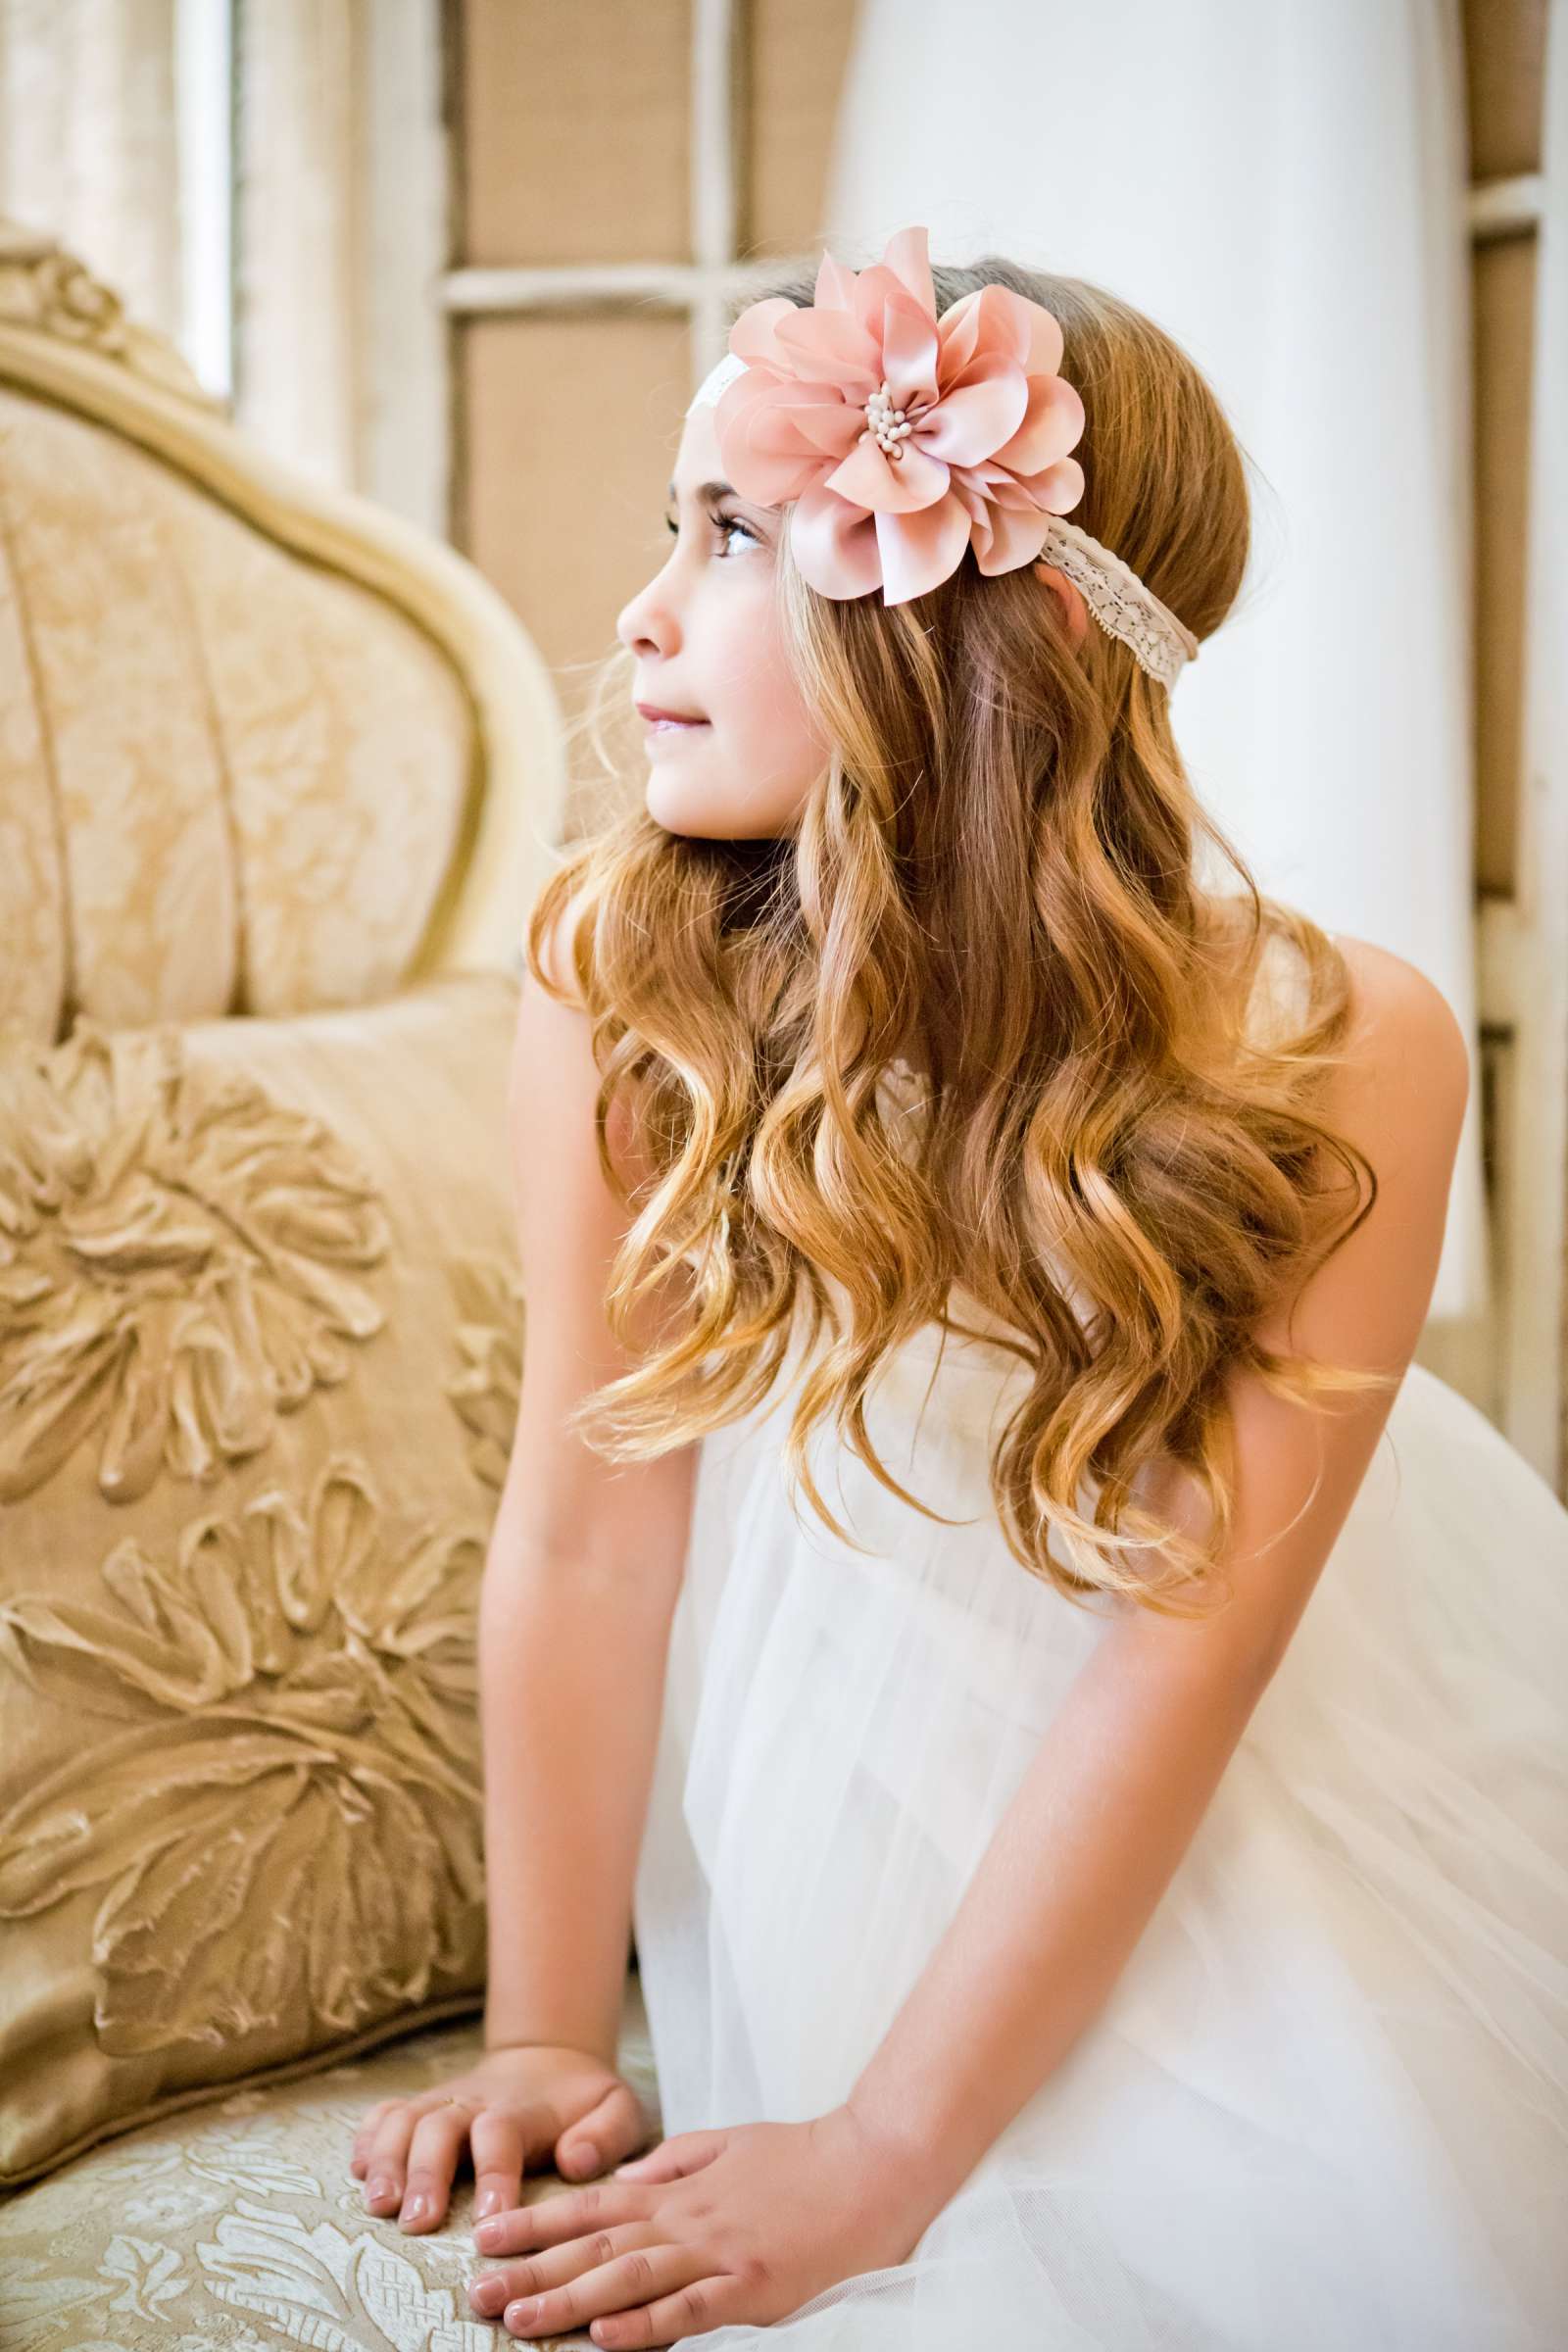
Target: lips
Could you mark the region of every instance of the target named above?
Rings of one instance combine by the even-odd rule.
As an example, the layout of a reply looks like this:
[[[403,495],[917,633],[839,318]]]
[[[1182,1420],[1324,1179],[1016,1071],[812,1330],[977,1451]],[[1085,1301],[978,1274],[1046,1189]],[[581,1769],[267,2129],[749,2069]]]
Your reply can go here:
[[[637,701],[635,707],[641,716],[656,730],[665,727],[688,728],[710,723],[699,714],[676,710]]]

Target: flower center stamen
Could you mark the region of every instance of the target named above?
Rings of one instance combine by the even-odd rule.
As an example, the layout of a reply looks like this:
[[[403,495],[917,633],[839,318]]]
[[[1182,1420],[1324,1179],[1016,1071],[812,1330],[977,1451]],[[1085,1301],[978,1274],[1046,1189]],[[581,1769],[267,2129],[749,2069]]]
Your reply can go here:
[[[866,425],[859,437],[873,439],[891,461],[901,461],[904,454],[902,442],[912,431],[915,418],[901,408],[894,407],[889,384],[885,378],[878,391],[869,397],[865,404]]]

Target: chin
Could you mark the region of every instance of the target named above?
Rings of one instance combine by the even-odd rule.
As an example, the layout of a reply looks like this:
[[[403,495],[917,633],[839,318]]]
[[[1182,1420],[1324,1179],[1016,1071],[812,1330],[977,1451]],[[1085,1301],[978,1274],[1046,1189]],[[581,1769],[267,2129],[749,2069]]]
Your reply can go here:
[[[723,795],[701,790],[671,774],[663,773],[657,763],[652,766],[645,788],[645,806],[652,819],[672,835],[716,841],[758,841],[778,839],[794,830],[799,818],[799,806],[782,812],[762,808],[754,801],[743,807],[724,806]]]
[[[657,776],[642,797],[650,816],[668,833],[678,833],[692,842],[728,842],[733,839],[733,828],[718,811],[704,806],[695,794],[671,790]]]
[[[712,821],[712,812],[705,807],[702,796],[683,790],[671,780],[655,773],[650,776],[645,792],[645,805],[651,817],[670,834],[694,838],[724,838],[725,827]]]

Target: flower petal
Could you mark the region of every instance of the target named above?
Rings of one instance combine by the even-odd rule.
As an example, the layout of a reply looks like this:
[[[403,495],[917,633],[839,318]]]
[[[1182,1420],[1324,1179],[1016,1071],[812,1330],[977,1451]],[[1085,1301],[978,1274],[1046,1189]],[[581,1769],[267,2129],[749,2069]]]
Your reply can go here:
[[[975,526],[975,551],[977,567],[985,576],[995,576],[1018,568],[1039,557],[1050,527],[1049,516],[1037,511],[1027,511],[988,504],[985,526]]]
[[[934,329],[936,320],[894,271],[880,264],[873,264],[857,274],[854,287],[855,314],[880,352],[888,311],[905,314],[915,319],[925,319]]]
[[[804,578],[818,593],[837,600],[853,598],[879,586],[882,578],[881,556],[870,514],[824,487],[808,490],[795,505],[790,527],[791,553]]]
[[[798,307],[786,297],[777,296],[752,303],[736,318],[729,331],[728,350],[733,356],[753,365],[776,366],[775,329],[783,318],[796,315]]]
[[[823,479],[823,485],[858,506],[874,512],[905,513],[930,506],[947,493],[950,468],[939,459],[931,458],[918,445],[918,436],[910,436],[903,445],[903,456],[894,463],[868,434]]]
[[[907,408],[914,400],[933,405],[938,399],[937,364],[938,344],[934,323],[906,300],[884,304],[881,340],[882,373],[877,382],[887,380],[895,406]]]
[[[854,286],[856,272],[824,251],[817,271],[813,293],[813,306],[819,309],[829,308],[849,311],[854,309]]]
[[[987,284],[951,306],[939,321],[944,385],[956,379],[979,355],[1002,355],[1019,365],[1026,375],[1051,375],[1058,370],[1064,347],[1060,324],[1048,309],[1001,285]]]
[[[971,532],[970,517],[960,500],[948,494],[936,504],[912,513],[876,514],[875,521],[881,555],[885,605],[897,605],[929,591],[948,578],[960,563]]]
[[[737,379],[720,397],[720,443],[732,417],[747,417],[746,448],[755,455],[789,460],[815,455],[844,456],[863,427],[863,411],[847,403],[836,384],[777,378],[749,384]],[[737,393],[745,395],[726,409],[722,405]]]
[[[777,357],[773,364],[784,368],[803,380],[839,386],[845,398],[863,400],[882,380],[880,338],[851,314],[837,311],[820,312],[791,307],[790,316],[779,321],[773,331]]]
[[[973,464],[994,456],[1001,463],[1001,448],[1014,439],[1026,417],[1030,388],[1026,378],[1012,365],[994,360],[984,364],[987,371],[944,394],[937,406],[919,421],[912,438],[923,452],[954,466]]]
[[[727,475],[740,495],[768,507],[784,505],[819,479],[832,455],[833,434],[858,432],[854,415],[829,387],[742,376],[726,387],[715,409],[715,429]],[[845,422],[836,426],[830,413],[836,408]],[[830,449],[825,455],[817,443],[828,439]]]
[[[1076,388],[1058,375],[1026,377],[1027,405],[1009,441],[994,445],[990,454],[996,462],[1022,477],[1035,475],[1063,458],[1081,439],[1086,421],[1083,402]]]
[[[922,311],[935,322],[935,296],[928,255],[929,231],[924,225],[914,224],[900,230],[887,242],[878,267],[890,270],[903,284]]]
[[[1052,514],[1066,514],[1081,502],[1085,487],[1085,475],[1082,467],[1074,458],[1062,459],[1040,473],[1023,478],[1019,486],[1025,490],[1033,504]]]

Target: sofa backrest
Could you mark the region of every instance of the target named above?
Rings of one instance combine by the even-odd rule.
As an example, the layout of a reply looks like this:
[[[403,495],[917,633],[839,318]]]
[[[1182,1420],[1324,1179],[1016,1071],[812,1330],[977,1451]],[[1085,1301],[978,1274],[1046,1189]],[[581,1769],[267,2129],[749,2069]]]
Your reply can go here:
[[[515,943],[561,817],[561,725],[550,678],[520,624],[468,563],[384,510],[293,475],[248,443],[167,345],[122,321],[115,298],[49,241],[12,227],[0,284],[0,1021],[47,1044],[81,1010],[115,1027],[246,1011],[275,1015],[379,1000],[413,978],[455,964],[514,962]]]

